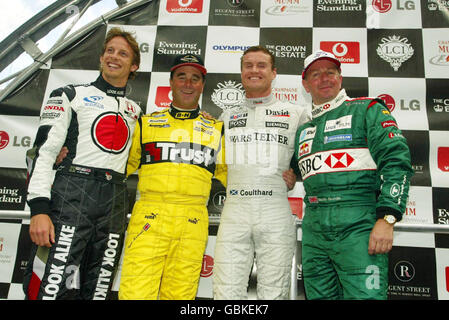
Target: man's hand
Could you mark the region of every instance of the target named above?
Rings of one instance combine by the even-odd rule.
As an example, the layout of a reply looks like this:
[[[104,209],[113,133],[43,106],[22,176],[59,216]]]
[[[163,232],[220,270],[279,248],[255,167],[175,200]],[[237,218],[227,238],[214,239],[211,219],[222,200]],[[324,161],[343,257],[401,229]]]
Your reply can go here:
[[[371,232],[370,237],[368,249],[368,253],[371,255],[376,254],[388,253],[392,249],[393,239],[393,225],[388,223],[383,219],[378,219]]]
[[[67,147],[63,146],[60,151],[60,152],[57,157],[55,163],[57,165],[59,165],[67,155],[69,150],[68,149]]]
[[[289,191],[293,189],[296,183],[296,175],[291,167],[289,170],[284,171],[282,175],[285,182],[287,186]]]
[[[37,214],[31,218],[29,232],[32,242],[39,246],[51,247],[52,244],[55,243],[55,233],[54,226],[50,218],[47,214]]]

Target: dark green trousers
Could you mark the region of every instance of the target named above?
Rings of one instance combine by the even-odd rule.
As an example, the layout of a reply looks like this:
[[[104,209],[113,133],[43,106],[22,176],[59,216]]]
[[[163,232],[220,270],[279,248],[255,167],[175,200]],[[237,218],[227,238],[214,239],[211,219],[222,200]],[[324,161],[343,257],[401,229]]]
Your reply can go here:
[[[307,206],[302,225],[302,257],[304,281],[307,299],[386,299],[388,284],[388,254],[368,255],[369,235],[376,221],[374,205],[366,206],[331,206],[319,207]]]

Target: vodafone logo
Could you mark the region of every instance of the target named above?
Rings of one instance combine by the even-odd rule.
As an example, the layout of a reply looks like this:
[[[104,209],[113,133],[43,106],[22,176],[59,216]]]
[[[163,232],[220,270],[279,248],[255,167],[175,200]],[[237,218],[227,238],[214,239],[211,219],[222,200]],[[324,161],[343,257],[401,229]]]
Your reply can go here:
[[[203,4],[203,0],[167,0],[167,4],[166,8],[167,12],[172,13],[200,13],[202,12]]]
[[[349,153],[343,152],[341,153],[334,153],[328,156],[328,157],[324,162],[331,168],[345,168],[349,167],[354,160],[355,159],[348,154]]]
[[[156,106],[161,108],[165,108],[169,107],[171,103],[173,98],[172,95],[171,87],[169,86],[159,86],[156,91],[156,95],[155,102]]]
[[[0,131],[0,150],[5,148],[9,143],[10,139],[8,133],[4,131]]]
[[[120,114],[109,112],[100,115],[94,122],[91,134],[94,142],[102,151],[109,152],[116,154],[123,152],[127,145],[130,135],[130,130],[127,123]]]
[[[341,63],[352,64],[356,64],[360,63],[360,42],[344,41],[321,41],[320,44],[320,49],[328,52],[332,52],[337,58]]]
[[[382,94],[377,97],[381,99],[384,101],[390,112],[394,112],[393,111],[395,108],[395,101],[393,97],[387,94]]]
[[[372,6],[375,11],[382,13],[388,12],[392,7],[392,3],[391,0],[373,0],[372,2]]]
[[[203,258],[202,268],[201,269],[200,276],[204,278],[210,277],[213,274],[214,258],[208,255],[204,255]]]

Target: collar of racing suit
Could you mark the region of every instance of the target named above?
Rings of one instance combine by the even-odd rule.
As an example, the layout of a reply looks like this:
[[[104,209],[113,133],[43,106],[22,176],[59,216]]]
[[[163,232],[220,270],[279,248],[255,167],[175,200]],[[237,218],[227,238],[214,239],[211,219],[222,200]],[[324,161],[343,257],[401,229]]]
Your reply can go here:
[[[276,101],[274,96],[271,94],[265,97],[251,98],[246,98],[245,100],[248,107],[254,108],[260,105],[265,105],[273,103]]]
[[[200,110],[200,109],[199,105],[196,109],[192,110],[178,108],[174,106],[171,103],[169,110],[169,112],[174,118],[182,120],[189,119],[197,118],[199,114]]]
[[[104,92],[108,95],[110,96],[119,97],[124,97],[126,92],[126,86],[124,87],[117,87],[113,86],[110,84],[100,75],[92,85]]]
[[[318,105],[312,104],[312,118],[316,118],[327,112],[336,108],[343,102],[349,98],[346,94],[345,89],[341,89],[337,96],[333,99],[332,100],[322,104]]]

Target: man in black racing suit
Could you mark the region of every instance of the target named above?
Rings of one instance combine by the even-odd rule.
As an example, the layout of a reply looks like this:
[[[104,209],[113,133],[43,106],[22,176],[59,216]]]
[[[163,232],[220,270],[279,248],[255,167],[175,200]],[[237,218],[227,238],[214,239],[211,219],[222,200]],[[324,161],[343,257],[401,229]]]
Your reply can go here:
[[[28,162],[32,158],[27,200],[31,211],[30,236],[34,243],[24,279],[24,289],[27,299],[106,299],[109,295],[121,254],[128,209],[128,198],[125,180],[127,158],[135,125],[141,114],[140,106],[125,97],[128,78],[139,68],[140,54],[137,42],[131,34],[115,27],[107,33],[100,59],[100,75],[95,82],[84,85],[70,85],[54,90],[41,110],[40,124],[33,147],[28,153]],[[64,145],[68,147],[68,155],[58,167],[54,167],[55,159]]]

